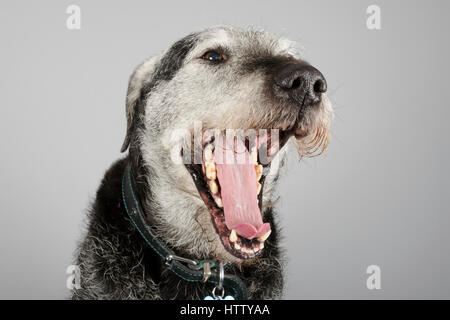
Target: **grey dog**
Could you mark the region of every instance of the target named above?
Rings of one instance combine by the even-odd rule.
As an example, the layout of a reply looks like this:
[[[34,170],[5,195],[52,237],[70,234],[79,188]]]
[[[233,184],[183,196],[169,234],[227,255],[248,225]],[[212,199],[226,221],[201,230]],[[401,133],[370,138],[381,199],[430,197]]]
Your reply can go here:
[[[301,156],[319,155],[327,147],[332,109],[326,94],[327,85],[323,75],[299,56],[294,42],[254,29],[243,30],[231,27],[213,27],[187,36],[175,43],[165,52],[149,59],[137,67],[130,78],[126,101],[127,131],[122,151],[128,151],[127,156],[116,162],[106,172],[88,216],[88,229],[78,249],[76,264],[80,267],[81,279],[80,288],[73,291],[73,299],[203,299],[218,287],[223,294],[239,298],[232,289],[223,286],[229,278],[240,287],[248,299],[276,299],[283,295],[283,251],[278,247],[279,238],[273,206],[275,201],[274,189],[279,171],[289,150],[297,150]],[[217,163],[220,138],[205,134],[211,128],[221,133],[227,130],[255,130],[257,139],[238,137],[232,141],[240,146],[253,162],[236,166]],[[191,163],[197,147],[188,148],[196,138],[173,134],[180,131],[190,133],[200,132],[202,153],[199,161]],[[136,212],[144,219],[140,225],[134,221]],[[127,192],[132,195],[132,209],[126,202]],[[268,161],[261,163],[260,155],[268,153]],[[171,265],[174,259],[178,264],[179,272]],[[173,253],[167,256],[160,254],[160,250]],[[129,168],[128,179],[124,174]]]

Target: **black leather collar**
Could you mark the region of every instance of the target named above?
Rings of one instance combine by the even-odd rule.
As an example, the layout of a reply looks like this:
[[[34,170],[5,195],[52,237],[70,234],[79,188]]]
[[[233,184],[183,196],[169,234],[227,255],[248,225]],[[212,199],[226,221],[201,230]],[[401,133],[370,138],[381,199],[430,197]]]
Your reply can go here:
[[[132,176],[130,163],[128,163],[125,168],[122,181],[122,192],[123,202],[127,213],[131,221],[149,246],[164,260],[168,268],[175,274],[182,279],[189,282],[201,282],[205,283],[205,296],[210,294],[211,291],[207,289],[206,283],[210,283],[218,287],[220,280],[219,269],[216,262],[211,260],[200,261],[180,257],[174,254],[161,240],[156,237],[156,233],[144,218],[142,209],[136,195],[133,190],[134,181]],[[246,288],[242,281],[236,276],[225,273],[223,279],[223,285],[226,295],[231,295],[238,300],[243,300],[247,299],[247,295]]]

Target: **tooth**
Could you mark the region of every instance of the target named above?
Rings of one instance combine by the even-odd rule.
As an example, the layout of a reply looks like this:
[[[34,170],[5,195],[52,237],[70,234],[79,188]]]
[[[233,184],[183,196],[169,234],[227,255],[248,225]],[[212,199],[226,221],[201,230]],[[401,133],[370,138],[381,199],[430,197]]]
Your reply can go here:
[[[215,201],[218,207],[221,208],[223,207],[223,203],[221,198],[215,198]]]
[[[214,194],[216,194],[218,191],[218,186],[216,182],[214,181],[216,180],[211,180],[209,184],[211,192]]]
[[[238,237],[237,239],[237,234],[235,230],[233,229],[231,232],[231,233],[229,237],[230,242],[234,242],[233,243],[237,241]]]
[[[260,250],[259,248],[255,247],[254,249],[253,247],[253,252],[256,253]]]
[[[255,165],[256,177],[257,181],[259,181],[262,175],[263,167],[261,164],[257,164],[259,165]]]
[[[264,234],[259,237],[258,236],[258,240],[261,242],[264,242],[270,235],[271,234],[271,230],[268,231]]]
[[[254,164],[257,164],[257,151],[256,147],[253,147],[251,153],[251,159]]]
[[[207,161],[211,161],[213,158],[213,154],[211,145],[208,145],[205,149],[204,153],[205,157],[206,162]]]
[[[241,248],[241,247],[238,243],[234,243],[234,245],[235,249],[240,250]]]
[[[215,163],[212,161],[208,161],[206,164],[206,177],[211,180],[215,180],[216,178],[216,172]]]
[[[257,194],[259,194],[261,190],[262,186],[259,182],[256,182],[257,188]]]
[[[260,243],[259,244],[259,248],[261,251],[264,247],[264,243],[262,242]]]

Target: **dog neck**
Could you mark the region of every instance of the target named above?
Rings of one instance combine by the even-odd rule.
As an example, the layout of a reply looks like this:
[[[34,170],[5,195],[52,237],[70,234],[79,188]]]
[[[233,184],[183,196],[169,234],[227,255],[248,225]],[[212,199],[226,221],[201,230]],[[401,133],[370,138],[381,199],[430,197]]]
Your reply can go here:
[[[210,260],[199,261],[175,255],[173,251],[168,248],[163,241],[157,237],[153,229],[144,218],[143,210],[140,201],[135,192],[136,186],[131,170],[131,166],[129,162],[125,167],[122,179],[122,196],[125,209],[131,221],[147,244],[165,261],[167,268],[180,278],[188,282],[198,282],[209,283],[215,286],[212,295],[218,287],[224,294],[227,289],[236,299],[246,299],[247,295],[245,286],[241,280],[236,276],[229,274],[225,274],[225,267],[232,267],[231,264],[225,265],[216,261]]]

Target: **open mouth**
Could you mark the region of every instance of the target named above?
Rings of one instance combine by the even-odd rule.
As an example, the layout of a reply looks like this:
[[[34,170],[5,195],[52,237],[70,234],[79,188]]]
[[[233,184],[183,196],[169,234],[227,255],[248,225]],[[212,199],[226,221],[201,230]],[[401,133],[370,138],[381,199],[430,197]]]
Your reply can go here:
[[[254,258],[263,252],[264,244],[271,232],[271,225],[263,221],[262,209],[264,182],[270,170],[271,162],[290,137],[294,135],[299,138],[305,134],[299,127],[288,131],[276,130],[266,130],[262,133],[249,137],[233,136],[217,135],[203,136],[201,164],[185,164],[211,216],[212,222],[226,250],[238,258],[245,259]]]

